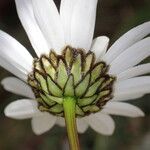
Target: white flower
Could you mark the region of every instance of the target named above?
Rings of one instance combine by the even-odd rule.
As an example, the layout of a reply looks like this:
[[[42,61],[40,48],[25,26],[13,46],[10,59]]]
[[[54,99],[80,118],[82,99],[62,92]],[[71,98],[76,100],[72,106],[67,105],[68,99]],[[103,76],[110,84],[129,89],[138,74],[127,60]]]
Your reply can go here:
[[[105,36],[98,37],[92,41],[94,32],[97,0],[61,0],[60,13],[59,13],[53,1],[53,0],[16,0],[17,11],[22,24],[36,53],[39,58],[43,54],[48,54],[53,48],[59,55],[65,46],[69,45],[75,48],[81,48],[88,51],[90,50],[95,53],[97,61],[103,61],[110,65],[109,74],[117,77],[114,87],[114,98],[105,105],[102,111],[90,115],[77,120],[77,125],[79,133],[83,133],[89,126],[99,133],[110,135],[113,133],[115,126],[114,122],[110,115],[117,115],[131,117],[139,117],[144,116],[144,113],[137,107],[121,101],[136,99],[150,92],[150,76],[143,76],[143,75],[150,72],[150,63],[139,65],[138,64],[147,57],[150,56],[150,38],[146,37],[150,32],[150,22],[147,22],[129,31],[120,38],[108,49],[109,39]],[[2,84],[7,91],[27,97],[26,99],[18,100],[9,104],[5,109],[5,115],[11,118],[18,119],[26,119],[31,118],[33,131],[37,134],[41,134],[49,130],[56,124],[63,126],[65,125],[64,119],[50,114],[50,113],[38,111],[38,104],[32,91],[27,82],[28,75],[32,70],[33,57],[31,55],[26,49],[13,38],[2,31],[0,31],[0,65],[7,70],[19,78],[11,77],[5,78],[2,82]]]

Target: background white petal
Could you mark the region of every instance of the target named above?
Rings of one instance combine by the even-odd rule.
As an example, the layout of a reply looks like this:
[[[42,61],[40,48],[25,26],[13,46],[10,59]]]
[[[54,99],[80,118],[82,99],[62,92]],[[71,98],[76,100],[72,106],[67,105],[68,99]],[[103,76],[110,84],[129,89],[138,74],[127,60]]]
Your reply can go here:
[[[40,27],[47,41],[47,42],[51,44],[51,48],[56,50],[54,51],[60,54],[61,50],[65,45],[64,34],[63,27],[61,21],[60,16],[53,0],[32,0],[34,11],[35,16]]]
[[[10,118],[15,119],[24,119],[33,118],[31,117],[36,116],[40,114],[41,113],[38,109],[38,105],[36,101],[32,100],[24,99],[20,100],[19,100],[12,102],[8,105],[6,107],[4,111],[5,115]]]
[[[87,121],[83,118],[75,120],[77,121],[77,128],[79,133],[83,133],[88,129],[88,125]]]
[[[132,100],[143,97],[145,95],[143,93],[137,92],[131,92],[128,90],[125,91],[127,92],[122,91],[124,92],[119,92],[116,94],[115,95],[112,100],[113,101],[121,101]]]
[[[127,103],[119,102],[109,102],[104,106],[104,110],[103,108],[102,113],[110,114],[115,115],[123,116],[132,117],[142,117],[144,116],[144,112],[142,110],[135,106]]]
[[[141,75],[145,74],[150,73],[150,63],[146,63],[148,64],[144,64],[140,65],[130,68],[127,70],[123,72],[118,75],[117,74],[117,79],[118,81],[125,80],[129,78],[130,78]]]
[[[25,81],[27,81],[27,79],[28,73],[25,71],[21,70],[21,68],[19,68],[14,64],[10,63],[9,61],[2,58],[1,57],[0,55],[0,66],[2,67],[16,76]]]
[[[61,117],[57,117],[57,119],[56,124],[60,126],[61,127],[65,127],[65,122],[64,118]]]
[[[104,60],[109,64],[110,63],[120,54],[126,49],[128,48],[135,43],[139,41],[145,37],[149,34],[150,34],[150,21],[145,23],[144,23],[132,29],[126,33],[115,42],[110,48],[106,54],[103,59]]]
[[[126,50],[115,59],[114,59],[110,65],[110,71],[109,69],[110,74],[115,74],[115,75],[119,74],[124,71],[136,65],[142,61],[144,59],[149,56],[150,56],[150,37],[146,38],[135,44]]]
[[[72,16],[74,9],[74,8],[76,4],[76,2],[77,4],[79,0],[61,0],[60,11],[60,15],[62,23],[64,30],[65,40],[67,45],[70,45],[71,43],[71,26]]]
[[[88,124],[86,120],[84,118],[80,119],[77,118],[76,120],[78,132],[80,133],[84,133],[88,128]],[[57,117],[57,119],[56,124],[62,127],[65,127],[65,119],[61,117]]]
[[[95,113],[97,114],[93,114],[89,116],[87,120],[92,129],[101,134],[108,135],[112,135],[114,131],[115,127],[115,124],[113,120],[109,115],[100,113]]]
[[[38,25],[34,16],[32,4],[32,0],[15,0],[16,4],[16,6],[19,18],[27,34],[34,49],[37,55],[39,56],[46,53],[47,55],[48,53],[49,52],[51,47],[49,46],[48,45],[48,44],[45,39]]]
[[[27,50],[18,42],[12,37],[10,36],[6,33],[2,31],[0,31],[0,58],[2,58],[5,62],[5,60],[11,64],[12,64],[21,70],[23,70],[23,71],[28,73],[29,72],[32,70],[32,64],[33,58]]]
[[[142,77],[137,77],[121,81],[117,82],[116,81],[114,93],[115,96],[120,93],[141,93],[146,94],[144,93],[149,93],[150,89],[150,77],[148,76],[140,76]]]
[[[107,50],[109,43],[109,38],[105,36],[101,36],[96,38],[95,38],[92,43],[91,51],[95,53],[96,57],[96,60],[99,61],[105,54]]]
[[[92,41],[94,32],[95,24],[96,10],[97,4],[97,0],[80,0],[76,3],[72,17],[71,30],[71,46],[75,47],[76,48],[81,48],[87,50],[87,51],[91,49],[90,48]]]
[[[41,113],[41,115],[34,117],[32,119],[31,123],[33,132],[37,135],[43,134],[44,133],[49,130],[54,126],[56,121],[56,117],[46,112],[42,112],[44,113]]]
[[[19,79],[18,79],[14,77],[8,77],[4,79],[1,81],[2,86],[3,84],[4,89],[10,92],[23,96],[33,99],[35,98],[34,93],[33,94],[32,90],[29,85],[28,85],[24,82]]]

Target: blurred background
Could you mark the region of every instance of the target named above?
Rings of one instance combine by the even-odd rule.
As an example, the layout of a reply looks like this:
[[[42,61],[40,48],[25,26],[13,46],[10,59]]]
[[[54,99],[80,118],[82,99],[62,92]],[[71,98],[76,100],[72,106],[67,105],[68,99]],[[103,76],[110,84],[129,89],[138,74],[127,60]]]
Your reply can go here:
[[[131,102],[141,108],[145,112],[146,116],[143,118],[138,118],[134,119],[112,116],[115,120],[116,124],[116,129],[114,135],[109,137],[100,135],[90,129],[84,134],[80,136],[81,145],[83,150],[144,150],[150,150],[150,95],[143,96],[145,97]],[[65,128],[61,128],[56,126],[49,132],[41,136],[35,136],[32,131],[30,124],[30,120],[26,120],[20,121],[9,119],[4,116],[3,111],[6,105],[11,102],[21,97],[7,92],[3,90],[2,86],[0,84],[0,150],[59,150],[67,150],[67,140]],[[97,18],[95,36],[102,35],[107,35],[111,40],[111,44],[120,36],[127,31],[133,27],[138,25],[146,21],[150,20],[150,0],[99,0]],[[14,0],[0,0],[0,29],[5,31],[14,37],[19,41],[27,48],[33,52],[31,46],[25,33],[20,23],[16,12]],[[0,80],[7,76],[12,75],[6,71],[2,68],[0,68]],[[55,1],[59,9],[60,0],[55,0]],[[150,58],[144,61],[150,62]]]

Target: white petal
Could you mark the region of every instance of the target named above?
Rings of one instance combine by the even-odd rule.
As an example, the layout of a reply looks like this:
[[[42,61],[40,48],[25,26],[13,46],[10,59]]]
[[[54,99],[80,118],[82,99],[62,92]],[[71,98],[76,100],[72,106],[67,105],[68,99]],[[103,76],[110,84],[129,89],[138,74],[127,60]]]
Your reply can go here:
[[[132,46],[126,50],[121,54],[113,61],[112,62],[110,65],[110,71],[108,71],[112,74],[116,74],[115,75],[119,74],[124,71],[136,65],[142,61],[144,59],[149,56],[150,56],[150,37],[149,37],[145,39],[144,39],[137,43]]]
[[[105,54],[107,50],[109,43],[109,38],[105,36],[101,36],[99,37],[98,37],[94,39],[92,44],[91,51],[95,53],[97,61],[99,61]]]
[[[28,85],[24,82],[14,77],[8,77],[6,78],[1,81],[1,83],[4,87],[4,89],[10,92],[20,95],[34,99],[35,98],[34,94],[29,86],[30,85]]]
[[[32,0],[15,0],[16,4],[16,8],[17,8],[18,15],[23,26],[29,38],[34,49],[38,56],[39,56],[46,53],[47,54],[49,52],[50,48],[47,43],[38,25],[34,16],[32,4]]]
[[[32,125],[32,128],[35,134],[38,135],[42,134],[46,132],[52,128],[55,124],[56,120],[56,117],[49,114],[50,113],[44,112],[40,115],[32,118],[32,123],[31,121]]]
[[[22,70],[16,66],[15,65],[15,64],[10,63],[9,60],[6,60],[2,58],[1,57],[0,55],[0,66],[2,67],[16,76],[25,81],[27,81],[27,74],[28,76],[27,72]]]
[[[18,100],[14,102],[12,102],[5,108],[4,112],[7,117],[15,119],[24,119],[33,118],[31,117],[36,116],[40,114],[41,113],[38,109],[38,105],[36,101],[35,100],[21,99],[23,100]]]
[[[132,100],[140,98],[144,96],[144,94],[143,93],[135,92],[133,93],[128,90],[126,90],[126,93],[122,92],[123,93],[119,92],[113,97],[112,101],[121,101]]]
[[[110,102],[105,105],[103,110],[101,111],[104,113],[115,115],[123,116],[132,117],[143,117],[144,115],[143,111],[137,107],[133,105],[127,103],[117,102]]]
[[[93,37],[94,32],[95,22],[96,14],[97,0],[80,0],[76,3],[72,17],[71,30],[71,46],[72,46],[76,48],[81,48],[87,50],[87,51],[90,50],[91,45]]]
[[[142,77],[137,77],[121,81],[117,82],[115,85],[114,95],[116,96],[120,93],[129,93],[127,94],[132,93],[141,93],[145,94],[150,92],[150,77],[148,76],[140,76]]]
[[[18,42],[13,38],[6,33],[2,31],[0,31],[0,58],[2,58],[5,62],[5,60],[11,64],[15,66],[21,70],[22,70],[27,73],[31,72],[32,70],[32,64],[33,58],[27,50]]]
[[[133,100],[137,98],[139,98],[145,95],[146,94],[148,94],[150,90],[150,77],[146,76],[140,76],[142,77],[137,77],[121,81],[116,82],[115,87],[114,94],[114,98],[111,100],[118,101]]]
[[[78,132],[81,133],[83,133],[87,130],[88,126],[88,125],[85,119],[81,118],[83,119],[78,119],[76,120]],[[61,117],[57,117],[57,119],[56,124],[62,127],[65,127],[65,119]]]
[[[65,122],[64,118],[60,117],[57,117],[57,119],[56,124],[62,127],[65,127]]]
[[[52,47],[50,47],[56,51],[56,52],[60,53],[62,48],[65,46],[64,35],[63,28],[59,14],[54,2],[52,1],[54,0],[32,0],[33,4],[33,5],[35,16],[42,31],[48,43],[50,43]]]
[[[115,127],[115,124],[112,118],[108,115],[100,113],[95,113],[97,114],[93,114],[88,117],[88,122],[92,129],[101,134],[108,135],[112,135],[114,131]]]
[[[150,33],[150,22],[146,22],[146,23],[140,25],[132,29],[126,33],[115,42],[108,51],[104,57],[103,60],[107,61],[108,65],[110,63],[120,54],[126,49],[128,48],[135,43],[139,41],[145,37]]]
[[[77,124],[77,128],[79,133],[83,133],[88,129],[88,125],[87,121],[83,118],[79,119],[76,120]]]
[[[128,79],[133,77],[138,76],[145,74],[150,73],[150,63],[146,63],[148,64],[144,64],[136,66],[132,68],[130,68],[127,70],[121,73],[117,76],[117,80],[119,81]]]
[[[68,45],[72,44],[71,43],[71,24],[73,12],[74,8],[76,4],[79,0],[61,0],[60,11],[60,15],[64,29],[65,38],[67,46]]]

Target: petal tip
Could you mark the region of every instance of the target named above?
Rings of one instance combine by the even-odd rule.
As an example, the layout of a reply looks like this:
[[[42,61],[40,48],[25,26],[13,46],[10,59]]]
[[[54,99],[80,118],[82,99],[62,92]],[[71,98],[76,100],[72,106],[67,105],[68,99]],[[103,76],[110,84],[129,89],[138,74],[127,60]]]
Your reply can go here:
[[[6,117],[10,117],[10,115],[8,111],[8,107],[10,106],[6,106],[4,110],[4,114]]]
[[[142,110],[140,113],[139,111],[138,117],[145,117],[145,114]]]
[[[0,83],[5,90],[5,84],[6,78],[5,78],[3,79],[2,79]]]
[[[39,136],[45,133],[46,131],[45,132],[37,130],[35,130],[32,126],[32,129],[33,133],[37,136]]]

